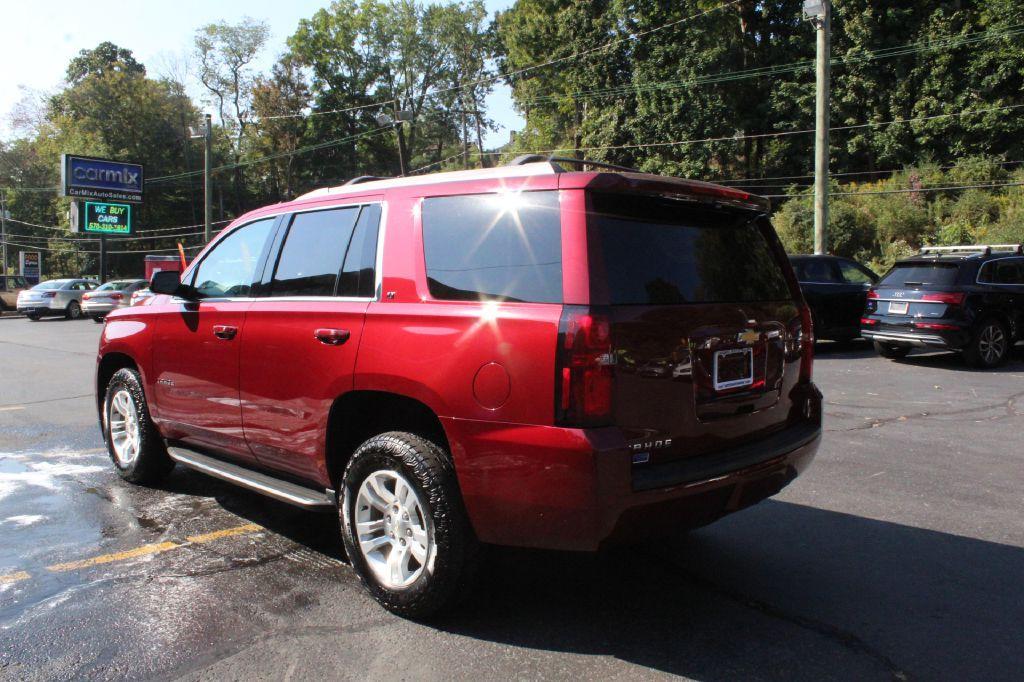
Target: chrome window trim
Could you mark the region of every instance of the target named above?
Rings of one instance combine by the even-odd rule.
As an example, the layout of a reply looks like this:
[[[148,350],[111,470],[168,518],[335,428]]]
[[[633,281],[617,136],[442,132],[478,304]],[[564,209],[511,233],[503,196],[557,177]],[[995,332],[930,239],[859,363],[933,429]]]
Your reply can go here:
[[[1004,260],[1016,260],[1020,261],[1020,266],[1024,269],[1024,257],[1014,255],[998,258],[994,258],[986,261],[979,267],[976,279],[975,284],[982,286],[1022,287],[1024,287],[1024,283],[1007,283],[985,282],[980,282],[980,276],[985,267],[986,267],[991,263]]]
[[[378,227],[378,237],[375,267],[375,295],[370,297],[315,296],[279,297],[224,297],[199,299],[193,302],[247,302],[272,300],[293,301],[314,301],[371,302],[381,300],[382,286],[383,247],[387,221],[388,204],[384,199],[355,202],[354,203],[312,207],[299,210],[287,210],[261,216],[232,228],[229,233],[227,228],[218,234],[216,243],[225,235],[247,226],[266,219],[277,219],[283,216],[293,216],[297,214],[346,208],[360,208],[371,205],[378,205],[382,208]],[[204,248],[203,258],[195,260],[182,274],[182,281],[194,275],[194,271],[208,255]],[[175,301],[189,302],[184,299],[175,298]]]

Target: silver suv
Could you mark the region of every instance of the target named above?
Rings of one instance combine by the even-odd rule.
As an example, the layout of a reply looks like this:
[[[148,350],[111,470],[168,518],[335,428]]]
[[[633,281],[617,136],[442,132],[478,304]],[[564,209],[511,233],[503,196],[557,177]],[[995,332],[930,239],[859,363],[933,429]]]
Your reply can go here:
[[[43,282],[19,294],[17,301],[17,309],[19,313],[24,313],[30,320],[37,321],[43,316],[63,315],[68,319],[78,319],[82,314],[82,294],[97,288],[97,282],[84,279],[59,279]]]

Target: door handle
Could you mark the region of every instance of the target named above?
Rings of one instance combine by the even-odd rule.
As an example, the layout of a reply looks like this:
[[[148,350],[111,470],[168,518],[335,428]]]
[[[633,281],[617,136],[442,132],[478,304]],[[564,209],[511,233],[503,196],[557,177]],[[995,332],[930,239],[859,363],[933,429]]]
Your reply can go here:
[[[230,340],[234,338],[238,331],[237,327],[229,325],[213,325],[213,332],[216,337],[223,340]]]
[[[329,345],[343,345],[349,338],[351,333],[347,330],[341,329],[321,328],[315,330],[314,335],[320,342]]]

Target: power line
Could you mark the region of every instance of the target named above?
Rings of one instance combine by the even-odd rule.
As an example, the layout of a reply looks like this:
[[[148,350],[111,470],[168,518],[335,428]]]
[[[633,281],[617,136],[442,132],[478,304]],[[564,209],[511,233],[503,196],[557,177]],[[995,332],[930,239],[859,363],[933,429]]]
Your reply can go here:
[[[549,154],[561,151],[591,151],[636,148],[648,148],[728,141],[737,141],[751,139],[773,138],[812,133],[814,128],[789,131],[780,131],[747,135],[736,135],[675,141],[602,146],[570,147],[531,151],[469,152],[476,155],[531,154]],[[933,120],[999,111],[1015,110],[1024,107],[1024,104],[968,110],[959,112],[885,121],[831,127],[829,131],[848,130]]]
[[[811,174],[806,175],[778,176],[759,178],[731,178],[711,181],[719,184],[741,184],[773,180],[790,180],[809,179],[815,177]],[[865,175],[874,175],[888,173],[912,172],[920,170],[928,171],[927,168],[904,167],[892,169],[882,169],[871,171],[855,171],[830,173],[830,177],[841,177]],[[986,164],[994,166],[1000,166],[1024,164],[1024,160],[1018,161],[987,161]],[[965,167],[974,164],[966,163],[937,166],[936,170],[947,170]],[[767,185],[771,187],[783,187],[789,185]]]
[[[618,86],[558,94],[540,95],[531,99],[517,100],[518,105],[540,104],[558,101],[567,98],[578,99],[622,96],[644,92],[673,90],[685,87],[735,81],[768,76],[773,76],[814,70],[814,59],[783,64],[709,74],[688,79],[659,81],[643,84],[626,84]],[[837,66],[861,63],[945,48],[950,48],[994,39],[1024,35],[1024,24],[1007,27],[1000,31],[983,31],[931,41],[923,41],[871,51],[864,54],[833,58],[831,64]]]
[[[987,189],[1009,187],[1024,186],[1024,182],[1009,182],[1005,183],[995,183],[930,187],[904,189],[830,192],[830,196],[876,195],[947,191],[954,191],[970,189]],[[780,195],[759,195],[767,198],[793,198],[806,195],[797,195],[784,194]]]

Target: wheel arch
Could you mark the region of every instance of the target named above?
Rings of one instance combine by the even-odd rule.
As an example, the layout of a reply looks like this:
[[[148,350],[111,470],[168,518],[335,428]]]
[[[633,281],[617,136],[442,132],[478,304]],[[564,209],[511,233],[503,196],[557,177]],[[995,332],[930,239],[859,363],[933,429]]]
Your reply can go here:
[[[109,352],[102,356],[97,365],[95,394],[98,413],[102,421],[103,403],[107,385],[115,373],[121,369],[128,368],[141,372],[140,366],[130,355],[120,352]],[[143,388],[145,391],[145,381],[143,381]]]
[[[352,454],[359,445],[374,435],[389,431],[407,431],[432,441],[451,453],[448,436],[438,415],[426,404],[414,398],[397,393],[371,390],[354,390],[339,396],[332,405],[329,413],[325,443],[325,463],[331,484],[337,489],[342,474]]]

